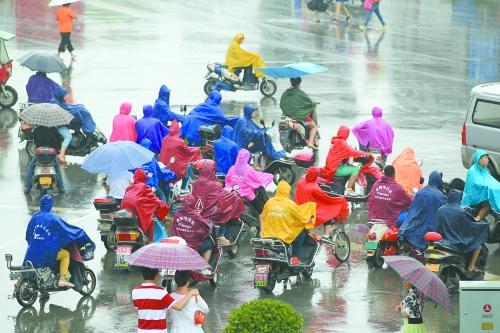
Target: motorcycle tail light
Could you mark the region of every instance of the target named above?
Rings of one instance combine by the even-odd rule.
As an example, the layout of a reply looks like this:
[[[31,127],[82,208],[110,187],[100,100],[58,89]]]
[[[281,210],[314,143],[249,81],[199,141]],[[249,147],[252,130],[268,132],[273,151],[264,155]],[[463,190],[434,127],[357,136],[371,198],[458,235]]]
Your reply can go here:
[[[368,234],[368,239],[371,240],[376,240],[376,233],[374,232],[372,232]]]
[[[397,248],[394,246],[390,246],[385,250],[383,255],[386,256],[396,255],[397,253]]]
[[[275,256],[275,253],[269,250],[265,249],[255,249],[254,252],[256,257],[271,257]]]
[[[119,232],[121,233],[116,233],[116,237],[117,241],[135,241],[138,239],[139,235],[139,233],[137,232]]]

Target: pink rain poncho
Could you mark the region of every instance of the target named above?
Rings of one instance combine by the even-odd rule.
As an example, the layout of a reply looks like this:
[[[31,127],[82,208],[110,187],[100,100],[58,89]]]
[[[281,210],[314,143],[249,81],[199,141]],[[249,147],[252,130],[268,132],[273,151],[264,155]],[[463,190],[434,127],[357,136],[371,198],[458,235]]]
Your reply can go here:
[[[130,115],[132,107],[132,103],[126,103],[126,102],[121,105],[120,109],[120,113],[114,117],[113,122],[113,129],[109,140],[110,142],[119,141],[131,141],[135,142],[137,138],[137,135],[135,127],[136,119]]]
[[[372,112],[373,118],[369,120],[362,122],[354,127],[352,131],[356,137],[360,145],[367,147],[380,149],[383,154],[387,156],[392,152],[394,133],[392,128],[386,121],[382,119],[382,109],[378,107],[373,107]]]
[[[255,171],[248,163],[251,156],[249,151],[245,149],[241,149],[238,154],[235,164],[230,168],[226,176],[225,185],[225,189],[232,192],[234,184],[239,186],[238,194],[242,197],[252,202],[255,198],[255,193],[257,189],[261,187],[265,188],[273,179],[273,175],[268,173]]]

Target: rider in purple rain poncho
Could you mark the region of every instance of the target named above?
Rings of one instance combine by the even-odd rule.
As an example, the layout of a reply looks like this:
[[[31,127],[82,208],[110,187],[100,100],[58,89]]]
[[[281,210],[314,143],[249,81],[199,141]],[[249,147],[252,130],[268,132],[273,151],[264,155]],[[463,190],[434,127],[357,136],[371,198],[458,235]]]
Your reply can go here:
[[[394,133],[392,127],[386,121],[382,119],[382,109],[378,107],[373,107],[372,112],[373,118],[369,120],[362,122],[355,126],[352,130],[358,141],[361,149],[366,151],[370,148],[379,149],[383,156],[384,160],[392,152]]]
[[[145,137],[151,141],[151,146],[150,150],[156,154],[160,153],[162,141],[165,136],[169,134],[168,128],[163,125],[160,120],[152,117],[153,111],[153,107],[150,105],[143,105],[143,117],[136,122],[135,127],[136,125],[137,138],[136,142],[140,144]]]
[[[54,95],[56,88],[60,86],[48,77],[45,72],[37,72],[30,77],[26,86],[26,90],[28,97],[28,103],[50,103]]]
[[[221,104],[222,97],[219,91],[213,90],[206,101],[195,107],[185,118],[182,124],[181,132],[181,136],[187,140],[190,146],[196,146],[200,144],[201,138],[198,132],[200,127],[206,125],[213,125],[218,124],[222,126],[228,125],[232,127],[237,123],[239,117],[226,117],[223,113],[219,105]]]

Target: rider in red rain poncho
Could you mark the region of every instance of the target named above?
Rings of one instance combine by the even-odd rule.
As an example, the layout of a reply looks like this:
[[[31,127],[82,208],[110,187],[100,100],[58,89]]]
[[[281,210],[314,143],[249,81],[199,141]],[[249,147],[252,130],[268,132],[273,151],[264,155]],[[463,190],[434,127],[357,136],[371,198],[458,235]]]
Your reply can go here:
[[[355,195],[355,189],[354,187],[358,177],[359,169],[358,167],[343,164],[343,161],[352,158],[356,158],[367,155],[368,153],[355,149],[349,146],[346,141],[350,133],[349,127],[345,125],[341,125],[338,130],[337,135],[331,138],[331,145],[326,159],[326,163],[324,167],[320,169],[321,176],[328,180],[326,181],[331,181],[334,176],[342,177],[345,176],[349,176],[348,186],[348,193],[351,195]]]
[[[316,222],[314,227],[325,225],[325,235],[329,235],[330,230],[332,227],[332,220],[341,221],[345,220],[349,214],[349,209],[347,200],[342,197],[332,197],[326,194],[320,187],[317,182],[319,171],[317,167],[312,167],[307,170],[305,177],[298,182],[296,187],[294,200],[299,205],[308,202],[316,202]]]
[[[169,209],[167,204],[155,196],[151,188],[146,184],[147,176],[141,168],[137,168],[134,174],[134,182],[126,190],[126,192],[121,204],[121,209],[129,209],[136,213],[138,217],[141,229],[148,237],[151,242],[154,236],[154,228],[153,217],[155,213],[159,220],[163,220],[168,213]]]

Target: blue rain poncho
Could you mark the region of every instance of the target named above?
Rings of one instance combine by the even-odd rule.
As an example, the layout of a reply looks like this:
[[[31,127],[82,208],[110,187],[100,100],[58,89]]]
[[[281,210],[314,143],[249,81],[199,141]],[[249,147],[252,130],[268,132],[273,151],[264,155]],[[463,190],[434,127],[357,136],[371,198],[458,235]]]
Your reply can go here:
[[[96,130],[96,125],[94,121],[90,112],[86,109],[84,105],[80,104],[68,104],[63,98],[69,93],[65,88],[58,86],[54,92],[54,97],[51,101],[51,103],[56,104],[60,106],[66,110],[74,116],[73,121],[72,119],[69,126],[76,126],[80,127],[84,133],[92,133]]]
[[[479,161],[482,156],[488,154],[483,150],[477,149],[473,157],[473,164],[469,169],[467,173],[463,197],[461,204],[468,207],[479,204],[485,201],[489,203],[490,207],[497,212],[500,212],[500,184],[490,173],[487,167],[482,167],[479,165]]]
[[[26,239],[28,246],[24,260],[24,265],[29,261],[36,267],[47,267],[56,268],[57,255],[60,249],[67,247],[73,243],[80,247],[90,243],[95,250],[95,245],[88,236],[83,229],[74,226],[67,223],[58,215],[52,212],[53,201],[51,196],[46,194],[40,199],[40,211],[33,215],[28,225],[26,232]]]
[[[480,247],[488,238],[490,229],[489,224],[485,221],[476,222],[475,219],[462,208],[459,203],[462,198],[462,192],[454,189],[448,193],[448,203],[439,209],[437,213],[437,230],[443,237],[443,242],[448,244],[461,253],[468,253]]]
[[[158,96],[154,104],[153,112],[152,117],[157,119],[161,121],[165,126],[170,121],[176,120],[182,122],[183,122],[185,116],[176,113],[171,110],[169,104],[170,98],[170,94],[171,90],[165,85],[161,85]]]
[[[146,174],[147,175],[146,184],[151,187],[158,188],[159,183],[169,182],[175,179],[176,177],[175,173],[174,173],[166,167],[160,165],[155,156],[151,161],[142,165],[141,167]],[[150,140],[146,138],[141,141],[141,145],[147,149],[151,149],[152,144]]]
[[[413,246],[420,250],[425,250],[428,244],[424,239],[425,232],[436,231],[436,216],[438,209],[446,203],[446,197],[441,190],[443,185],[442,176],[441,172],[433,171],[429,177],[428,185],[421,190],[417,192],[411,205],[407,216],[399,230],[399,236],[408,242]]]
[[[215,90],[210,93],[210,94],[208,99],[194,108],[185,118],[182,124],[181,132],[181,136],[188,141],[189,146],[195,146],[199,145],[202,139],[198,133],[200,126],[218,124],[222,126],[228,125],[232,127],[237,123],[239,117],[226,117],[219,106],[222,98],[221,93]]]
[[[220,138],[214,141],[213,145],[214,147],[214,158],[217,165],[217,172],[225,174],[228,172],[229,168],[235,164],[238,153],[241,148],[231,139],[233,135],[233,129],[229,126],[225,125],[223,128]]]
[[[150,105],[144,105],[143,110],[143,118],[139,119],[136,123],[137,140],[136,142],[140,144],[145,137],[151,141],[151,146],[150,150],[156,154],[160,153],[162,141],[165,136],[169,134],[168,128],[163,125],[160,120],[152,117],[153,111],[153,107]]]
[[[266,133],[267,129],[258,126],[252,119],[252,115],[256,108],[254,105],[245,105],[244,110],[244,116],[240,118],[234,127],[233,141],[239,145],[240,147],[248,149],[250,152],[255,153],[263,151],[267,156],[275,160],[285,157],[286,153],[283,151],[276,151],[273,146],[270,139]],[[250,147],[250,143],[253,143]]]

